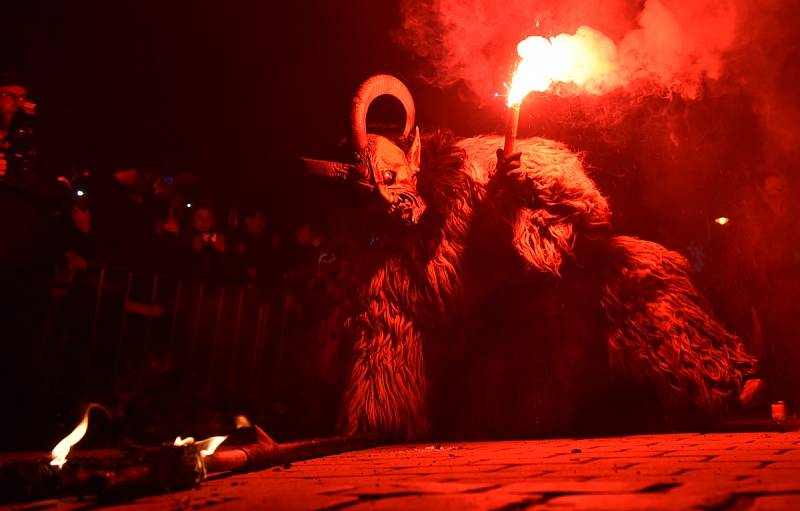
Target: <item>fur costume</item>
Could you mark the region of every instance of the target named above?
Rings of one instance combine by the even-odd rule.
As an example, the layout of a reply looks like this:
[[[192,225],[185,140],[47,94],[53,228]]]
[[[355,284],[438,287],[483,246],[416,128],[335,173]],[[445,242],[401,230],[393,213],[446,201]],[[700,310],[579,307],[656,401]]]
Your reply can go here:
[[[586,173],[580,157],[560,143],[537,138],[517,141],[522,166],[515,170],[498,169],[496,151],[503,141],[500,137],[484,136],[458,140],[438,132],[421,140],[417,131],[403,161],[398,155],[412,138],[413,112],[402,86],[386,76],[376,90],[365,94],[366,82],[354,101],[354,136],[358,160],[352,164],[305,161],[312,172],[367,184],[388,205],[387,216],[370,219],[387,234],[365,252],[357,267],[363,271],[358,307],[349,321],[355,340],[355,358],[339,421],[343,433],[380,432],[402,439],[442,436],[534,436],[591,429],[612,409],[629,410],[629,403],[655,403],[674,425],[723,414],[734,401],[742,382],[756,373],[756,360],[745,352],[740,341],[715,320],[689,280],[687,260],[656,243],[611,233],[609,204]],[[356,125],[371,101],[384,90],[386,80],[395,88],[391,95],[401,95],[408,114],[404,136],[393,140],[367,133],[365,123]]]

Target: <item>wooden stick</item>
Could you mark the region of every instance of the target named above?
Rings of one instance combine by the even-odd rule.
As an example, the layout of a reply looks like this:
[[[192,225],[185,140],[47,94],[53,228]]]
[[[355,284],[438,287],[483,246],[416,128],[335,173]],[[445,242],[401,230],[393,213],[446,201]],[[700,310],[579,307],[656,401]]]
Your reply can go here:
[[[504,148],[503,150],[506,157],[514,152],[515,146],[515,140],[517,135],[520,110],[520,104],[515,105],[509,105],[507,112],[507,118],[506,127]]]
[[[387,443],[378,435],[340,436],[279,444],[257,427],[239,428],[229,439],[236,443],[230,447],[203,458],[195,445],[177,446],[170,444],[99,457],[85,458],[75,455],[60,469],[49,465],[49,460],[37,459],[0,461],[0,503],[27,501],[75,495],[94,495],[101,501],[135,497],[190,488],[199,483],[210,473],[234,471],[255,471],[298,461],[383,445]]]
[[[379,446],[388,443],[378,434],[367,434],[347,436],[340,436],[285,443],[277,443],[256,426],[253,430],[255,434],[255,440],[233,448],[219,450],[204,459],[206,471],[210,473],[228,471],[255,471],[287,463]]]

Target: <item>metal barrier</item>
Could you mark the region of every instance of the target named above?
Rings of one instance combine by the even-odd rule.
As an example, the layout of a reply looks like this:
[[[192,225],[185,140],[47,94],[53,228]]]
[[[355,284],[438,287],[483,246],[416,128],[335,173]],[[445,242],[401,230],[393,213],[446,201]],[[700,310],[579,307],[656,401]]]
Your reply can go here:
[[[232,285],[196,281],[97,265],[79,276],[65,292],[52,293],[37,351],[42,365],[43,384],[51,393],[70,387],[83,398],[117,403],[129,393],[152,387],[163,389],[163,385],[150,384],[151,380],[168,377],[174,379],[172,391],[183,393],[187,401],[208,400],[223,401],[232,408],[243,402],[251,407],[274,398],[288,369],[284,364],[287,346],[299,347],[314,327],[304,324],[303,309],[287,293],[269,293],[254,286]]]

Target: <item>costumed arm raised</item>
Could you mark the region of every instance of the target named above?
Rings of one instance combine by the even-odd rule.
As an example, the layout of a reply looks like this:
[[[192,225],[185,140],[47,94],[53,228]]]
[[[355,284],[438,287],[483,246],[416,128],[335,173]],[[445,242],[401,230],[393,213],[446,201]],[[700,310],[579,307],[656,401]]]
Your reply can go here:
[[[517,140],[519,152],[506,156],[501,149],[497,151],[497,168],[488,185],[489,200],[507,217],[512,229],[512,244],[530,270],[558,275],[564,261],[573,256],[576,239],[580,236],[590,239],[599,239],[608,236],[610,229],[610,210],[606,199],[585,172],[580,156],[562,144],[544,139]]]

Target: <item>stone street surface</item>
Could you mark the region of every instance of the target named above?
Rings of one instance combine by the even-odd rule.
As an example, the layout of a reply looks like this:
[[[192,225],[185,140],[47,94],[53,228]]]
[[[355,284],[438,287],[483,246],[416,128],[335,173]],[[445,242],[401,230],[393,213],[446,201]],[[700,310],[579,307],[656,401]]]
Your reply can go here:
[[[606,438],[398,445],[311,460],[255,473],[213,478],[194,490],[146,498],[113,507],[118,510],[149,509],[203,509],[336,510],[451,509],[455,510],[590,509],[626,510],[641,509],[770,510],[775,509],[800,510],[800,432],[780,433],[682,434]],[[89,503],[65,500],[28,504],[14,509],[44,510],[97,509]]]

